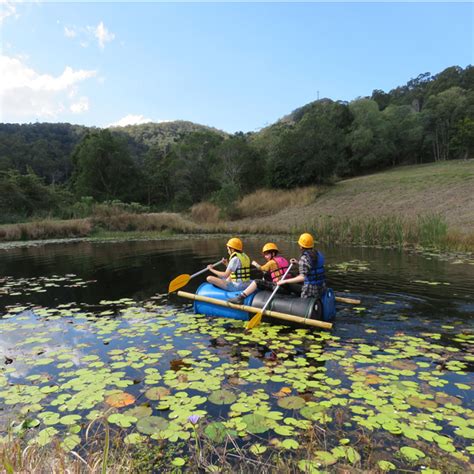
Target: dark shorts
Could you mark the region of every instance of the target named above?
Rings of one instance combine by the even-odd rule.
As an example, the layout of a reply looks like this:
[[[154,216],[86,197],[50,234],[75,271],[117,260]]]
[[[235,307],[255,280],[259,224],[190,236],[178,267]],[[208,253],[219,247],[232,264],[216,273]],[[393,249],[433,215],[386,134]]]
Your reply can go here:
[[[302,285],[291,283],[292,284],[287,284],[279,287],[278,293],[287,295],[292,294],[300,296],[301,294]],[[255,281],[258,289],[265,291],[273,291],[277,285],[274,283],[266,280],[256,279]]]

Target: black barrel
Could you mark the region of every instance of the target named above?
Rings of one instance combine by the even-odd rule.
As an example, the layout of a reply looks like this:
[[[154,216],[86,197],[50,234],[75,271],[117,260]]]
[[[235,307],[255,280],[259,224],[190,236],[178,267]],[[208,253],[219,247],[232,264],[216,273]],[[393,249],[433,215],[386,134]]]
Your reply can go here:
[[[280,295],[276,294],[267,308],[269,310],[307,318],[310,319],[321,320],[322,307],[319,300],[315,298],[304,298],[293,296]],[[260,291],[253,297],[252,306],[262,309],[272,293],[268,291]]]

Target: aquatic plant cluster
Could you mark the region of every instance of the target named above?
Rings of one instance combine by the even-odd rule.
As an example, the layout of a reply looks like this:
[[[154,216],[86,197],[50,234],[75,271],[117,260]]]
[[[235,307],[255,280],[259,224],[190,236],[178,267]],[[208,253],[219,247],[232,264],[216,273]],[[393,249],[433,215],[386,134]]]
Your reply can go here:
[[[470,469],[474,450],[474,414],[471,396],[474,335],[458,322],[420,321],[420,333],[415,336],[388,327],[375,341],[370,336],[375,330],[361,322],[358,333],[343,339],[331,333],[264,324],[246,334],[243,322],[209,318],[166,305],[158,298],[139,303],[125,297],[117,301],[101,301],[94,310],[71,303],[52,308],[16,305],[7,307],[0,320],[0,337],[6,360],[0,373],[0,445],[19,438],[26,444],[46,447],[59,442],[61,449],[86,457],[88,429],[96,420],[103,428],[98,435],[109,440],[109,431],[117,435],[132,456],[147,447],[161,451],[161,470],[201,468],[214,473],[224,464],[230,468],[245,459],[247,466],[270,471],[282,460],[302,472],[325,472],[341,466],[351,469],[372,467],[382,471],[405,469],[426,472],[462,472]],[[379,307],[396,306],[394,301],[377,301]]]
[[[80,288],[96,282],[96,280],[85,281],[81,278],[74,274],[67,274],[65,275],[55,275],[32,278],[22,278],[16,279],[11,276],[7,276],[0,278],[0,296],[4,295],[15,296],[27,296],[36,293],[46,293],[49,288]]]

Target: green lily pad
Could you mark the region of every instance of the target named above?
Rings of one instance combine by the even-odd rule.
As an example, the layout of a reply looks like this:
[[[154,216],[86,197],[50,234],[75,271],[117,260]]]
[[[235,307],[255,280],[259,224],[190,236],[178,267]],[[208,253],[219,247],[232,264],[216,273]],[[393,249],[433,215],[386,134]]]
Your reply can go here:
[[[267,447],[259,443],[255,443],[249,448],[251,452],[255,455],[259,455],[264,453],[267,449]]]
[[[385,472],[396,469],[396,466],[392,463],[388,461],[383,460],[379,460],[381,461],[378,461],[378,466],[381,470]]]
[[[316,451],[314,454],[315,457],[315,461],[320,465],[325,466],[329,466],[334,464],[337,462],[337,458],[331,453],[327,451]]]
[[[170,394],[170,390],[165,387],[159,386],[158,387],[154,387],[149,389],[145,392],[145,396],[150,400],[154,400],[155,401],[160,400],[164,397]]]
[[[297,441],[291,438],[290,438],[282,441],[279,446],[284,449],[298,449],[300,445],[299,444]]]
[[[412,447],[405,446],[399,449],[401,453],[404,458],[411,462],[415,462],[425,457],[425,454],[421,451],[417,449]]]
[[[163,431],[167,429],[169,423],[165,418],[156,416],[150,416],[144,417],[139,419],[136,425],[139,432],[146,434],[153,434],[157,432]]]
[[[264,433],[269,430],[268,420],[263,416],[259,414],[253,413],[255,414],[248,414],[243,416],[242,419],[246,426],[246,430],[250,433],[255,434],[259,434]]]
[[[231,404],[232,403],[237,399],[236,395],[231,391],[229,390],[223,389],[221,390],[217,390],[213,392],[209,395],[208,400],[212,403],[219,405]]]
[[[277,403],[280,407],[288,409],[299,409],[303,407],[306,403],[304,399],[298,396],[287,396],[289,397],[280,398]]]
[[[148,406],[144,405],[140,405],[142,406],[137,406],[133,408],[129,409],[124,412],[124,415],[131,416],[132,416],[138,419],[150,416],[152,413],[152,408]]]

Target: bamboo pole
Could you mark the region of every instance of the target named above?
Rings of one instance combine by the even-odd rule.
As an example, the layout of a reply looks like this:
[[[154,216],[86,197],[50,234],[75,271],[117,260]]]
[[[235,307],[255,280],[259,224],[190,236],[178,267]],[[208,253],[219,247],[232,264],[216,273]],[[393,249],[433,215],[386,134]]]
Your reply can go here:
[[[227,307],[253,313],[261,312],[261,308],[252,307],[252,306],[234,304],[230,302],[195,294],[182,291],[178,291],[176,295],[186,298],[194,300],[206,302],[220,306]],[[302,317],[274,311],[266,310],[263,313],[264,315],[287,321],[295,322],[301,324],[328,329],[332,329],[332,323],[317,320],[309,319]]]
[[[359,305],[361,302],[361,300],[354,299],[337,296],[335,298],[336,301],[345,303]]]

